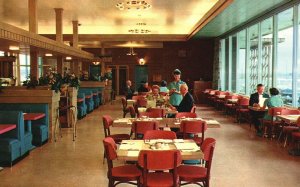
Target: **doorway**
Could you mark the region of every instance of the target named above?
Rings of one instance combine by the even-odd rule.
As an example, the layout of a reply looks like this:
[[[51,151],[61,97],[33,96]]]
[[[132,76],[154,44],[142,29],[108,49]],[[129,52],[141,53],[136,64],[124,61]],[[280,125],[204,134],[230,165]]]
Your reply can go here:
[[[112,71],[112,88],[116,93],[116,95],[122,95],[124,94],[124,90],[126,86],[126,82],[128,79],[129,74],[129,70],[128,66],[124,65],[111,65],[106,67],[110,68]]]
[[[147,65],[136,65],[135,68],[135,89],[138,90],[138,88],[143,84],[140,82],[148,82],[148,69]]]

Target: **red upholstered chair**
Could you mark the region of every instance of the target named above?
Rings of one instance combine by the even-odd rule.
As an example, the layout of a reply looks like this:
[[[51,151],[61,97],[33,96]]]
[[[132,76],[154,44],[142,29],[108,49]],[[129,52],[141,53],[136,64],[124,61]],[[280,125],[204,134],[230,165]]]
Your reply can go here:
[[[149,130],[147,131],[146,131],[143,138],[144,140],[147,139],[176,139],[177,137],[176,138],[176,133],[172,131],[155,130]]]
[[[292,124],[281,123],[279,127],[280,128],[281,128],[278,138],[278,141],[280,141],[282,134],[284,137],[284,148],[287,145],[289,137],[290,137],[292,132],[296,131],[300,128],[299,127]],[[286,108],[281,111],[281,115],[300,115],[300,111],[295,109],[290,109]],[[299,117],[296,124],[300,124],[300,119]]]
[[[191,113],[196,113],[196,106],[194,105],[191,110]]]
[[[160,151],[146,150],[142,150],[139,155],[138,159],[138,163],[142,168],[142,185],[146,187],[171,187],[178,186],[178,182],[177,168],[180,164],[182,160],[180,151],[178,150],[164,150]],[[153,171],[159,171],[157,172],[150,172],[150,170]],[[165,170],[169,170],[169,172],[165,172]]]
[[[161,108],[147,108],[146,112],[154,113],[156,113],[151,115],[153,115],[161,117],[161,118],[165,116],[165,110]]]
[[[186,165],[182,165],[178,167],[178,173],[181,187],[182,185],[191,184],[198,184],[205,187],[209,187],[211,166],[212,162],[213,155],[216,142],[216,140],[212,138],[206,138],[203,143],[201,147],[201,149],[204,154],[205,167],[194,166]],[[203,185],[200,184],[201,182]]]
[[[198,144],[196,145],[200,145],[203,143],[205,132],[207,129],[207,125],[205,121],[197,120],[193,121],[189,121],[183,120],[180,125],[180,129],[179,134],[176,135],[178,136],[179,138],[181,134],[184,139],[192,139]],[[199,134],[201,134],[201,137],[199,137]]]
[[[147,105],[147,99],[143,97],[139,97],[137,101],[137,107],[146,107]]]
[[[144,116],[148,117],[149,118],[161,118],[161,114],[156,112],[139,112],[138,117],[140,118]]]
[[[151,130],[157,130],[158,128],[158,122],[156,121],[134,121],[132,125],[132,131],[135,135],[135,139],[143,139],[144,133],[145,135],[146,131]]]
[[[134,165],[125,165],[114,167],[113,166],[113,160],[117,159],[117,155],[116,151],[117,147],[114,140],[110,137],[106,137],[103,141],[106,156],[107,160],[108,168],[107,176],[109,180],[109,187],[113,187],[121,183],[127,183],[139,186],[140,182],[140,177],[142,174],[140,170]],[[136,180],[136,183],[132,182]]]
[[[231,113],[236,110],[237,103],[230,102],[229,99],[240,99],[241,97],[237,95],[227,95],[229,96],[225,96],[225,101],[224,105],[225,111],[226,114]]]
[[[248,108],[250,99],[248,98],[241,98],[240,100],[239,98],[236,108],[236,119],[239,124],[243,118],[244,119],[249,122],[250,121],[249,118],[249,110]]]
[[[127,102],[125,97],[123,97],[121,98],[123,109],[123,118],[125,118],[127,113],[131,113],[130,114],[133,119],[136,115],[135,108],[132,106],[127,106]]]
[[[196,113],[186,112],[178,112],[175,116],[175,118],[185,118],[183,117],[188,118],[197,118],[197,114]]]
[[[264,137],[268,137],[269,134],[271,138],[274,138],[275,136],[275,127],[279,126],[282,122],[280,121],[275,121],[274,118],[275,117],[278,115],[281,115],[281,112],[286,108],[282,107],[273,107],[268,109],[268,114],[273,118],[270,120],[262,119],[262,124],[264,131]]]
[[[105,137],[109,137],[113,138],[116,143],[120,143],[122,140],[126,140],[130,139],[130,135],[128,134],[110,134],[110,126],[112,126],[113,122],[113,118],[112,120],[111,116],[107,115],[103,115],[103,124]]]

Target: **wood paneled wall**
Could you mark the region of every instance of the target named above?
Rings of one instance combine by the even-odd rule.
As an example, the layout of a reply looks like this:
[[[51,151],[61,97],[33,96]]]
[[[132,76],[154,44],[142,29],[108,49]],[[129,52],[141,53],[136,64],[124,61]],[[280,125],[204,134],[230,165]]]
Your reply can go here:
[[[106,63],[106,65],[128,65],[129,69],[130,79],[134,81],[134,69],[137,64],[140,58],[144,58],[148,66],[149,78],[149,83],[153,85],[153,75],[161,74],[163,80],[167,80],[168,82],[172,80],[172,74],[173,70],[177,68],[181,70],[182,74],[182,80],[191,82],[192,85],[194,80],[199,80],[200,78],[204,80],[212,80],[213,74],[214,39],[200,39],[202,40],[183,42],[163,42],[163,48],[134,48],[134,51],[139,55],[135,56],[128,56],[125,54],[129,52],[129,48],[115,48],[105,49],[105,55],[111,55],[113,59],[111,63]],[[100,55],[101,51],[100,49],[83,49],[89,52]],[[88,68],[88,64],[83,65],[83,69],[85,69],[84,66]]]

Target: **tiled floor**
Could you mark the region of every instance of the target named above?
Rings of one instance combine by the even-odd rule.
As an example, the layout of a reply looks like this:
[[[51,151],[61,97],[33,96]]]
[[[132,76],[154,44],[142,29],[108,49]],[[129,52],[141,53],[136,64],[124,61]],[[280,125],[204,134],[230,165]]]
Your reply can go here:
[[[111,115],[115,118],[122,116],[121,107],[121,102],[115,102],[115,104],[102,106],[78,122],[78,133],[76,142],[72,142],[72,135],[71,131],[64,130],[62,139],[55,143],[49,143],[32,151],[30,155],[15,165],[11,168],[6,168],[0,172],[0,186],[40,187],[55,186],[101,186],[107,186],[106,171],[106,164],[102,164],[103,151],[102,140],[104,136],[102,126],[102,115],[107,114]],[[266,187],[281,186],[288,187],[299,186],[300,182],[300,157],[293,157],[287,154],[287,149],[283,148],[274,141],[267,140],[262,138],[256,137],[246,124],[240,124],[233,123],[233,119],[228,117],[208,107],[201,106],[196,109],[199,116],[212,117],[222,123],[221,128],[212,129],[208,129],[205,137],[214,137],[217,141],[213,162],[211,175],[211,187]],[[114,128],[111,132],[124,132],[128,133],[129,129]]]

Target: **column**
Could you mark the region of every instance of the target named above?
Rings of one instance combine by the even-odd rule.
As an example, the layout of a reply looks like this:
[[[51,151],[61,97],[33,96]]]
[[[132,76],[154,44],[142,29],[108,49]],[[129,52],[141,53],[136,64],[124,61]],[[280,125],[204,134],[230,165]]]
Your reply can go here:
[[[74,21],[72,21],[73,27],[73,46],[74,48],[78,48],[78,21],[76,20]]]
[[[29,31],[37,34],[38,33],[38,29],[37,12],[37,0],[28,0],[28,4],[29,20]]]
[[[54,8],[56,16],[56,41],[63,43],[63,19],[62,21],[63,13],[63,9],[61,8]]]
[[[57,73],[61,74],[62,76],[63,74],[63,57],[62,56],[58,56],[57,59]]]
[[[36,80],[39,78],[38,65],[38,52],[34,51],[33,51],[31,52],[30,53],[30,76],[31,80],[37,79]]]
[[[101,76],[104,76],[105,72],[105,63],[101,58]],[[101,52],[101,56],[104,57],[105,55],[105,48],[103,43],[102,45]]]

